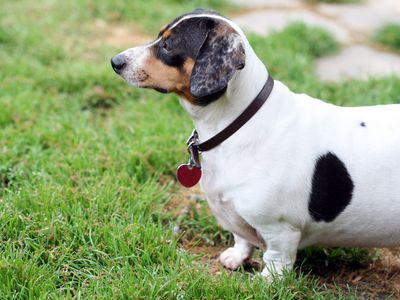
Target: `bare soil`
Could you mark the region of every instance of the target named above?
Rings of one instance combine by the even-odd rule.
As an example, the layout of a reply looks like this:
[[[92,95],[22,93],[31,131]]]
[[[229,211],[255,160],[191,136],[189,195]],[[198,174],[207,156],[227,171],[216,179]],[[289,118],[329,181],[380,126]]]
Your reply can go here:
[[[96,33],[96,38],[94,42],[94,46],[100,46],[106,44],[115,47],[124,49],[130,47],[137,46],[151,41],[154,38],[144,33],[134,24],[123,24],[125,25],[107,23],[103,20],[99,19],[91,26],[91,31]]]

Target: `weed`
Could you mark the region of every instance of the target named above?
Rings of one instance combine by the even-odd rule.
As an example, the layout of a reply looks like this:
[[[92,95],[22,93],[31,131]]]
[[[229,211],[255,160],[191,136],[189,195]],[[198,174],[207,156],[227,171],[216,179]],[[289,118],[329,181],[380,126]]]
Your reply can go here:
[[[3,44],[7,44],[12,42],[13,41],[12,36],[12,34],[11,34],[2,27],[0,25],[0,45]]]
[[[392,50],[400,52],[400,25],[398,24],[387,24],[378,30],[375,35],[373,39],[374,41],[387,47]]]

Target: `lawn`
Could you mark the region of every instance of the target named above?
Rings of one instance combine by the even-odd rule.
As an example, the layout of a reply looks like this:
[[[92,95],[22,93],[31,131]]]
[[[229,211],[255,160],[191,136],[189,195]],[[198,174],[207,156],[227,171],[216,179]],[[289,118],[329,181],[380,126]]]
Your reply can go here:
[[[373,40],[377,43],[387,47],[387,48],[400,53],[400,24],[388,24],[383,26],[376,32],[374,38],[373,36]]]
[[[109,59],[121,50],[128,41],[155,35],[162,24],[179,14],[199,6],[218,9],[228,14],[236,8],[227,7],[220,1],[139,0],[125,1],[104,0],[38,1],[1,1],[0,9],[0,299],[56,299],[60,298],[99,299],[133,299],[138,298],[181,299],[296,299],[357,298],[370,288],[370,282],[361,280],[350,282],[346,276],[355,270],[366,270],[378,263],[374,253],[356,249],[332,249],[327,251],[311,248],[301,252],[296,271],[269,285],[244,270],[226,272],[215,263],[216,249],[222,249],[232,242],[230,235],[218,227],[203,201],[194,201],[191,192],[181,190],[174,178],[175,167],[186,159],[185,141],[193,127],[174,95],[163,95],[130,87],[115,75],[109,64]],[[330,35],[322,30],[294,24],[267,38],[249,35],[252,44],[275,78],[284,81],[290,88],[342,105],[363,105],[389,103],[400,103],[400,79],[394,77],[330,84],[320,82],[314,73],[313,62],[316,57],[328,54],[339,47]],[[394,291],[387,287],[380,295],[389,295]],[[137,32],[137,37],[117,34]],[[341,269],[335,273],[328,272],[329,269]]]

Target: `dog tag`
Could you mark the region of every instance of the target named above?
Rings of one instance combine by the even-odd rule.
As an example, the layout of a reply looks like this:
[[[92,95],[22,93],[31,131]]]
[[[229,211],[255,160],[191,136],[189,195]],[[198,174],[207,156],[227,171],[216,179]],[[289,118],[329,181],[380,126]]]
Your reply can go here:
[[[176,176],[181,185],[187,188],[191,188],[199,182],[202,175],[202,173],[201,168],[195,166],[191,166],[187,164],[181,164],[177,169]]]

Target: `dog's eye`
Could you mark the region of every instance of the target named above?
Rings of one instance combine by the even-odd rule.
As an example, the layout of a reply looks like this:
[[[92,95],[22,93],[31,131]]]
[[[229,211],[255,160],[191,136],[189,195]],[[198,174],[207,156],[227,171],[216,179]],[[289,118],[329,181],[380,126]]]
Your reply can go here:
[[[164,51],[165,49],[166,52],[170,52],[172,50],[168,44],[166,43],[168,42],[164,42],[162,47]]]

